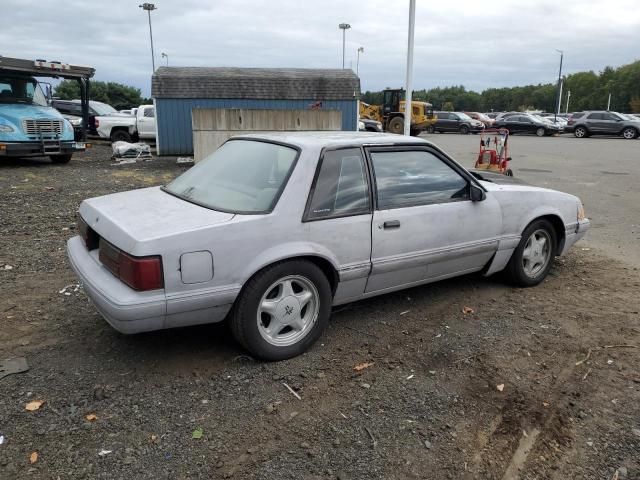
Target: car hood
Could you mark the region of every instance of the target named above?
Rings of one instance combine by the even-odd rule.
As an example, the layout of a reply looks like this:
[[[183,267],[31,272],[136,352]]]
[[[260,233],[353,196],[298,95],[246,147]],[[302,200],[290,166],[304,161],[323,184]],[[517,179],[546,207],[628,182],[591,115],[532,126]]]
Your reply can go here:
[[[153,246],[159,240],[229,221],[233,218],[234,214],[226,213],[208,209],[183,200],[163,191],[158,187],[142,189],[112,194],[83,201],[80,206],[80,214],[86,223],[102,237],[119,248],[133,255],[141,255],[148,254],[148,248]]]
[[[55,109],[51,107],[47,107],[30,104],[6,104],[0,103],[0,116],[16,126],[20,126],[23,119],[63,120],[63,116]]]

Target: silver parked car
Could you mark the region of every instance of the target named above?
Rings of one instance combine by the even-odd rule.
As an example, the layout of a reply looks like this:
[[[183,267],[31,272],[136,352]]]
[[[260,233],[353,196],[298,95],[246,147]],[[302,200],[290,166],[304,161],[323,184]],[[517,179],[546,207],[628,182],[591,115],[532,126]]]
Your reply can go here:
[[[129,191],[86,200],[80,206],[79,235],[68,241],[68,254],[72,266],[99,311],[116,330],[131,333],[227,320],[239,342],[256,356],[271,360],[285,359],[302,353],[319,338],[328,321],[332,306],[480,270],[486,276],[503,270],[515,284],[532,287],[547,276],[554,256],[564,254],[590,226],[578,197],[547,189],[502,182],[503,175],[491,182],[471,174],[429,141],[389,134],[342,132],[290,133],[237,136],[166,186]]]

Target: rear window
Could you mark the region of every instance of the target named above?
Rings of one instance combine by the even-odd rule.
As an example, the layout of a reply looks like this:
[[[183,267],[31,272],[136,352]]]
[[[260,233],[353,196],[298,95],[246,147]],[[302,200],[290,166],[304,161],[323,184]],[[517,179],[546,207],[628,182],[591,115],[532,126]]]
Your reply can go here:
[[[576,119],[580,118],[584,116],[585,112],[575,112],[577,113],[572,113],[570,116],[571,119]]]
[[[234,213],[256,214],[269,212],[273,209],[285,185],[297,159],[297,150],[292,147],[260,141],[248,140],[231,140],[166,186],[163,190],[185,200],[216,210]]]

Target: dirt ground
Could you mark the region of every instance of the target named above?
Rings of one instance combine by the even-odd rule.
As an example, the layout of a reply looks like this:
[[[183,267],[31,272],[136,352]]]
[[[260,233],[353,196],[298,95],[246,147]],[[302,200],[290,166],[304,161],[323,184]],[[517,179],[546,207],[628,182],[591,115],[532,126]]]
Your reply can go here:
[[[0,360],[22,356],[28,360],[29,371],[0,379],[0,479],[76,479],[200,478],[279,479],[640,479],[640,272],[579,243],[569,256],[557,260],[547,281],[533,289],[513,289],[496,278],[469,276],[336,308],[325,336],[306,354],[286,362],[264,363],[253,360],[235,343],[223,324],[129,336],[118,335],[94,310],[67,265],[64,241],[75,234],[76,212],[82,198],[166,182],[185,169],[169,159],[112,167],[107,147],[99,147],[63,166],[41,161],[13,160],[0,163]],[[36,411],[24,407],[32,401],[44,401]],[[356,373],[353,367],[366,362],[372,365]]]

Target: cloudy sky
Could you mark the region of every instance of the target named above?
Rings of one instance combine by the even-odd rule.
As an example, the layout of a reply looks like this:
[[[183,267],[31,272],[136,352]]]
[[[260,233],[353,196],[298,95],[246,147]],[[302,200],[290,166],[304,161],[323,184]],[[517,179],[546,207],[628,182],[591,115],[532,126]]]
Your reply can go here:
[[[552,82],[557,75],[559,56],[555,49],[565,50],[565,71],[600,70],[608,65],[617,66],[640,59],[640,9],[637,0],[551,0],[490,2],[461,0],[451,1],[417,0],[415,48],[414,88],[464,84],[469,89],[481,90],[490,87]],[[168,53],[170,66],[310,67],[340,68],[342,59],[342,37],[337,23],[346,22],[353,26],[347,31],[346,64],[355,67],[357,47],[365,47],[359,64],[363,91],[401,86],[404,82],[407,41],[408,0],[155,0],[157,10],[152,13],[156,66],[166,63],[160,52]],[[136,85],[148,96],[150,90],[151,60],[146,12],[141,11],[138,0],[0,0],[3,24],[0,30],[0,55],[28,58],[40,58],[95,66],[97,79]]]

